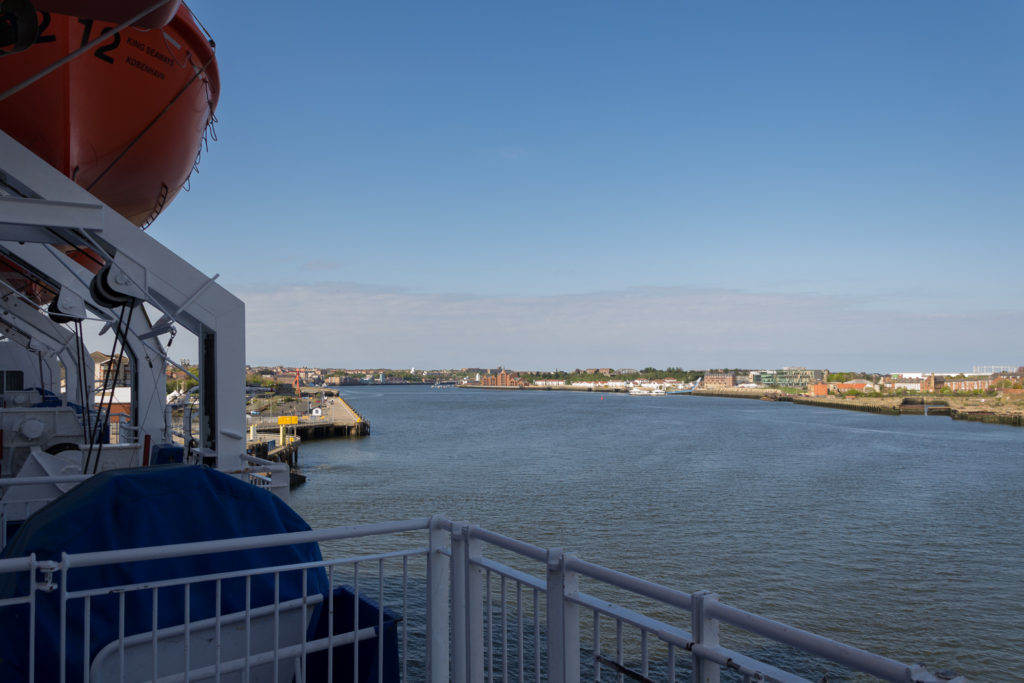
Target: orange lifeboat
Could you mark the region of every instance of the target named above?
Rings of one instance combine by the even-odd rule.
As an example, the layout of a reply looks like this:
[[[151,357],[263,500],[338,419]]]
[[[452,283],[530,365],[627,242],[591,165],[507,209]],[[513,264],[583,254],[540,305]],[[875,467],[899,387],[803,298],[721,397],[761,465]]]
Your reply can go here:
[[[219,97],[219,78],[213,42],[200,30],[186,5],[171,3],[175,10],[171,20],[159,29],[133,26],[114,31],[118,24],[42,11],[37,12],[38,32],[30,46],[21,52],[0,56],[0,96],[97,38],[101,41],[63,66],[0,101],[0,128],[136,225],[147,226],[184,186],[192,170]]]
[[[34,0],[35,9],[50,12],[85,17],[115,23],[122,23],[146,10],[155,3],[151,0]],[[157,28],[164,26],[171,20],[181,3],[181,0],[166,0],[162,5],[133,22],[134,27]]]

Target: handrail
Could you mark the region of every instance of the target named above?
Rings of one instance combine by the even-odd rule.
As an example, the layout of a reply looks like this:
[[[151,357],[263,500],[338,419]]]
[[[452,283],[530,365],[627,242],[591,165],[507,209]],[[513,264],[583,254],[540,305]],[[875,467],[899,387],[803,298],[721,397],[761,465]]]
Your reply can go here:
[[[704,592],[689,594],[585,561],[557,549],[547,549],[475,526],[437,516],[315,530],[150,547],[66,554],[51,569],[58,567],[65,573],[75,568],[211,554],[270,547],[426,531],[431,535],[429,547],[302,563],[280,567],[257,567],[210,576],[167,581],[217,580],[241,575],[287,571],[347,562],[354,564],[375,559],[423,554],[432,567],[441,560],[448,569],[427,571],[432,596],[427,602],[447,611],[451,589],[452,638],[476,638],[468,647],[475,653],[482,644],[481,624],[474,615],[485,603],[480,577],[487,572],[486,600],[490,600],[490,574],[501,576],[503,597],[505,579],[546,594],[549,659],[562,667],[560,674],[552,668],[551,680],[567,680],[578,677],[574,667],[579,658],[579,607],[630,625],[692,656],[696,665],[730,668],[753,680],[800,681],[805,679],[719,644],[717,623],[723,623],[884,680],[902,683],[930,683],[939,680],[920,665],[910,665],[718,602],[715,595]],[[676,624],[581,592],[577,578],[581,576],[691,613],[692,632]],[[541,575],[526,573],[483,555],[484,544],[543,564]],[[33,570],[41,565],[29,557],[0,560],[0,574]],[[72,598],[111,590],[107,587],[66,593]],[[254,465],[275,464],[250,455],[243,460]],[[154,588],[162,581],[122,587],[123,589]],[[441,620],[443,637],[447,637],[447,621]],[[310,652],[311,641],[306,643],[304,652]]]
[[[6,477],[0,478],[0,488],[4,488],[17,486],[62,483],[80,482],[88,479],[95,475],[87,474],[79,474],[75,475],[60,475],[48,476],[26,477]]]
[[[475,525],[470,525],[468,531],[470,536],[524,556],[537,561],[544,562],[548,554],[547,549],[496,533]]]
[[[417,518],[408,520],[315,530],[225,539],[139,548],[111,550],[64,555],[63,562],[67,568],[201,555],[277,546],[320,542],[428,529],[430,518]]]
[[[741,629],[818,655],[833,661],[887,680],[911,680],[911,667],[897,661],[797,628],[721,603],[713,602],[707,608],[708,614]]]
[[[567,569],[616,587],[625,589],[688,611],[692,609],[692,599],[691,595],[611,569],[581,560],[571,556],[566,559]]]
[[[29,556],[6,558],[0,559],[0,573],[24,571],[31,569],[36,563],[34,554]]]
[[[250,455],[251,454],[242,454],[242,460],[251,464],[267,467],[280,464],[276,462]]]

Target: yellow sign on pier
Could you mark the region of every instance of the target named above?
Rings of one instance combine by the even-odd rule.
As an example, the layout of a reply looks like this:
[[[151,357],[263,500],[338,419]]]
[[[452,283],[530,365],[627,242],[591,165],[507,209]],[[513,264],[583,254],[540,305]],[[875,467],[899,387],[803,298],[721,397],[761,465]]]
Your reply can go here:
[[[298,416],[279,416],[277,424],[282,425],[297,425],[299,421]]]

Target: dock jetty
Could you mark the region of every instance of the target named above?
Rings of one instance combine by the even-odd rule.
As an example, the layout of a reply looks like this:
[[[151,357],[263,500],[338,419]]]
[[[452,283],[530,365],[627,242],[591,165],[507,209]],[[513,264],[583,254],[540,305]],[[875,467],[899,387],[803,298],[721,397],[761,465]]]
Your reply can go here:
[[[250,416],[249,423],[250,441],[256,441],[258,436],[278,434],[280,443],[285,442],[289,436],[297,437],[301,440],[309,440],[355,436],[365,436],[370,434],[370,423],[366,420],[340,396],[325,398],[323,406],[303,415],[270,415]]]
[[[305,414],[263,414],[247,416],[248,437],[247,442],[247,452],[251,455],[276,462],[283,462],[289,465],[293,486],[305,482],[305,476],[299,471],[298,450],[302,441],[344,437],[367,436],[370,432],[370,423],[340,396],[324,397],[323,404]]]

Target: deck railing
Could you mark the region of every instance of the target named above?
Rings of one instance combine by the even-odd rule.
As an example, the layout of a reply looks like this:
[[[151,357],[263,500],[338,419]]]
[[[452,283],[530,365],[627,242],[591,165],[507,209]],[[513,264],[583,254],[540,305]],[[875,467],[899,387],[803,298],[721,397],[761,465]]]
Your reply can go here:
[[[9,527],[23,521],[74,485],[88,479],[94,475],[77,474],[33,477],[0,477],[0,549],[7,544]],[[240,459],[244,470],[235,474],[255,486],[268,490],[287,502],[289,497],[290,481],[289,468],[286,463],[276,462],[244,454]],[[115,449],[130,450],[125,444],[107,446],[107,453]],[[17,491],[19,496],[6,496],[9,490]],[[136,460],[141,456],[134,454]]]
[[[73,475],[44,476],[36,477],[0,477],[0,549],[7,545],[9,528],[19,524],[62,493],[58,485],[72,486],[87,479],[92,475]],[[7,492],[12,489],[17,489],[25,495],[7,497]]]
[[[479,682],[613,680],[772,681],[790,683],[866,674],[881,680],[903,683],[932,683],[964,679],[889,659],[723,604],[711,592],[682,592],[584,561],[558,548],[546,549],[461,522],[432,518],[168,546],[65,555],[43,561],[35,557],[0,559],[0,630],[25,629],[15,640],[26,645],[23,681],[214,680],[233,671],[261,672],[271,680],[335,680],[332,673],[351,666],[352,680],[364,680],[372,668],[374,680]],[[319,542],[323,560],[82,588],[80,573],[90,568],[145,561],[170,563],[220,553]],[[746,633],[794,650],[796,656],[759,657],[744,651],[745,635],[726,643],[726,630]],[[336,627],[334,617],[341,609],[335,591],[315,592],[311,576],[318,572],[332,589],[344,583],[355,598],[348,627]],[[168,626],[160,615],[168,592],[181,601],[182,623]],[[274,585],[273,599],[254,605],[252,585]],[[195,607],[200,595],[214,596],[215,614],[205,617]],[[152,620],[141,628],[125,616],[143,604]],[[232,591],[245,608],[223,613],[220,605]],[[327,632],[312,632],[314,614],[327,610]],[[59,629],[41,628],[41,612],[59,615]],[[39,662],[59,662],[53,680],[38,671]],[[290,593],[281,586],[294,586],[301,576],[301,590]],[[620,597],[613,602],[602,596],[612,591]]]
[[[289,464],[277,462],[249,455],[242,455],[242,463],[247,466],[248,483],[270,491],[285,501],[289,500],[290,482]]]

